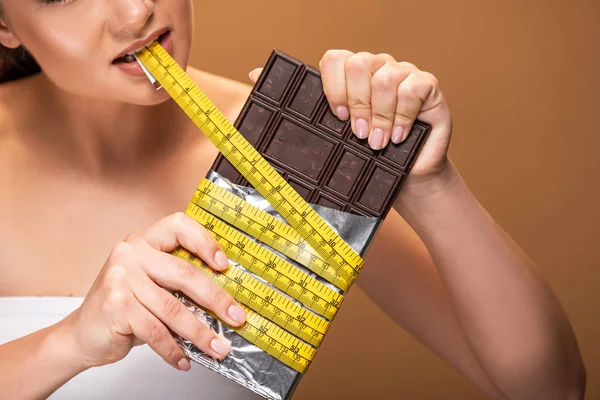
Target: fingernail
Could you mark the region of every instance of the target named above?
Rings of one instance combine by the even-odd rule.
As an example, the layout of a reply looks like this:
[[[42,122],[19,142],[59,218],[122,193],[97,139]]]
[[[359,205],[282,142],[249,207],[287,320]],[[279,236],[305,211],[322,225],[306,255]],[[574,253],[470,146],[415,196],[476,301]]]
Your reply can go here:
[[[384,137],[383,130],[380,128],[375,128],[372,133],[369,142],[370,140],[370,145],[373,149],[378,150],[382,148],[383,144]]]
[[[210,345],[213,350],[218,354],[222,356],[226,356],[230,351],[231,347],[230,343],[226,342],[225,339],[221,338],[216,338],[211,341]]]
[[[403,132],[401,140],[402,141],[406,140],[409,134],[410,134],[411,128],[409,129],[403,130]]]
[[[229,268],[229,264],[228,259],[224,252],[220,250],[218,250],[215,255],[215,259],[217,263],[221,268],[225,269]]]
[[[239,324],[245,323],[246,319],[246,314],[244,310],[240,307],[236,305],[231,305],[228,309],[228,314],[233,321]]]
[[[340,106],[336,107],[336,114],[339,119],[343,121],[347,120],[349,117],[349,111],[347,107],[343,106]]]
[[[392,141],[397,144],[401,142],[403,138],[403,132],[404,130],[402,126],[398,126],[394,127],[392,135]]]
[[[190,370],[191,366],[189,360],[185,358],[183,358],[179,360],[177,364],[178,368],[183,371],[187,371]]]
[[[355,121],[356,134],[360,139],[364,139],[368,137],[369,129],[369,125],[367,121],[364,119],[360,118]]]

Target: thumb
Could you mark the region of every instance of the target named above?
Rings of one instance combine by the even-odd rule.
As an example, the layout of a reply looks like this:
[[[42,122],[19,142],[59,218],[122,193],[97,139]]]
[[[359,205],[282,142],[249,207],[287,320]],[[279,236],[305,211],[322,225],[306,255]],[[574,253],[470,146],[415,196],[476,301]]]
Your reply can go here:
[[[256,68],[249,73],[249,77],[252,82],[255,83],[256,83],[262,72],[263,68]]]

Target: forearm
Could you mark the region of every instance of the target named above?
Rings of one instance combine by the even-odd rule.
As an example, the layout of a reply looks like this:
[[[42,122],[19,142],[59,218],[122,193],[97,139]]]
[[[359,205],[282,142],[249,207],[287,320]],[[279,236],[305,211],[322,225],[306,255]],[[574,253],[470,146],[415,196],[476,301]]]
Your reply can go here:
[[[81,361],[73,355],[72,347],[70,343],[69,332],[59,323],[33,333],[0,346],[0,387],[2,391],[0,398],[13,399],[44,399],[73,377],[85,369]]]
[[[396,205],[397,210],[422,239],[431,255],[458,317],[461,326],[480,363],[507,398],[568,398],[576,380],[585,376],[575,338],[563,310],[550,289],[535,272],[531,261],[501,229],[481,206],[466,186],[453,166],[449,165],[439,177],[404,190]]]

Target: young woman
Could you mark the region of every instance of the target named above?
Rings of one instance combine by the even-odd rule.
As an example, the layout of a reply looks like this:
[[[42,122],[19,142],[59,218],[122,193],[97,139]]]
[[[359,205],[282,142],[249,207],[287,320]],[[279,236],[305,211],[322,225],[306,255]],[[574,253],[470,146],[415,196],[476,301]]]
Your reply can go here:
[[[177,211],[184,210],[197,183],[203,178],[218,152],[163,91],[154,90],[129,53],[156,39],[160,41],[180,65],[187,66],[192,36],[192,0],[2,0],[0,35],[4,82],[0,87],[0,337],[0,385],[3,399],[44,398],[54,393],[57,398],[186,398],[192,395],[219,398],[247,395],[244,390],[227,392],[213,374],[189,378],[190,364],[169,333],[171,329],[215,357],[226,357],[230,345],[200,323],[164,289],[181,290],[231,324],[242,324],[246,316],[235,301],[191,266],[167,253],[181,244],[217,269],[226,268],[227,258],[203,228]],[[582,399],[586,375],[573,331],[557,299],[526,256],[497,225],[473,197],[446,154],[453,128],[449,109],[435,77],[406,62],[397,62],[391,55],[327,51],[320,63],[326,95],[334,112],[342,119],[351,118],[354,133],[377,149],[402,140],[417,117],[434,128],[398,200],[371,247],[359,284],[400,325],[454,366],[490,397],[501,399]],[[249,86],[188,67],[189,74],[231,121],[235,119],[250,92]],[[394,279],[376,279],[382,273]]]

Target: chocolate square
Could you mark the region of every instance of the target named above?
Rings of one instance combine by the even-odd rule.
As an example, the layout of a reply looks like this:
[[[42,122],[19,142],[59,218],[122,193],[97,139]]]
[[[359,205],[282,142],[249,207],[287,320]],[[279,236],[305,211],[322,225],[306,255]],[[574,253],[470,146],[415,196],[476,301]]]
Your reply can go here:
[[[234,125],[307,201],[359,215],[372,216],[384,219],[392,205],[399,190],[431,130],[429,126],[419,121],[415,122],[406,140],[398,145],[391,143],[384,149],[377,151],[370,149],[367,140],[358,139],[351,131],[350,121],[341,121],[333,113],[324,94],[320,74],[314,67],[306,65],[282,52],[275,50],[270,57],[242,112]],[[211,168],[235,183],[243,185],[249,184],[220,154]]]

